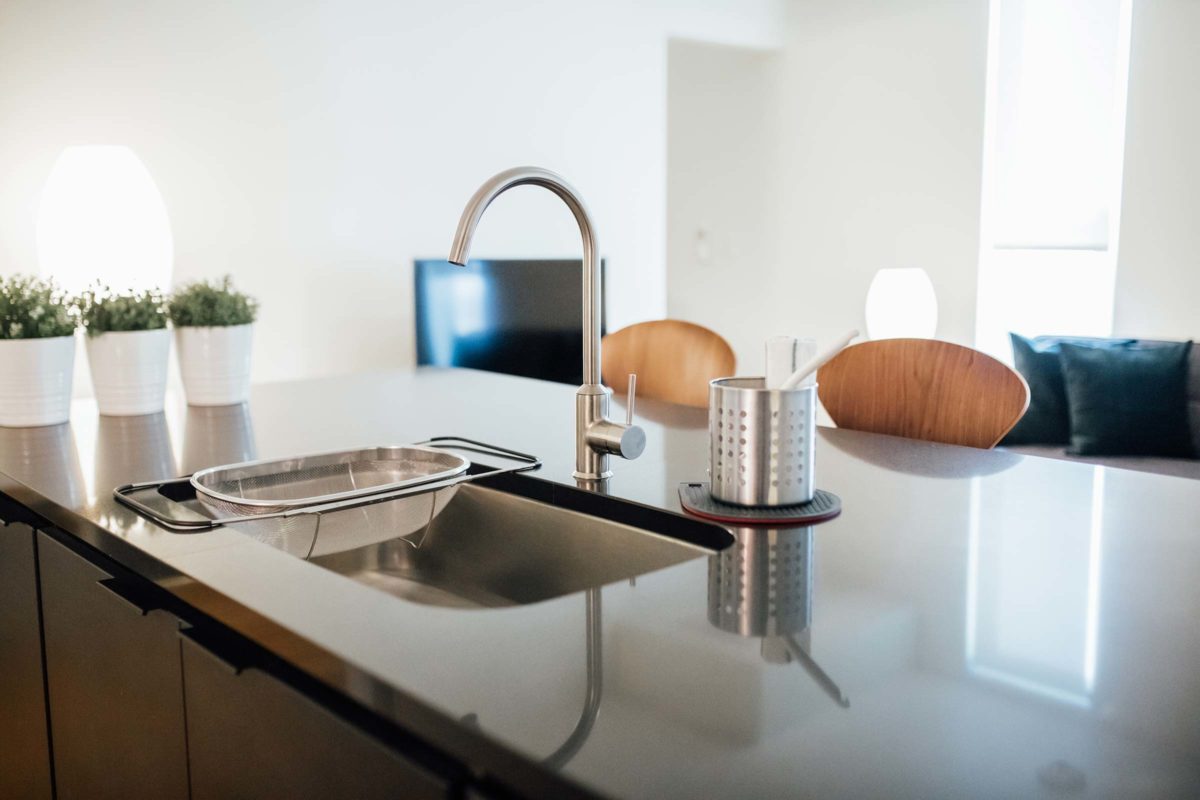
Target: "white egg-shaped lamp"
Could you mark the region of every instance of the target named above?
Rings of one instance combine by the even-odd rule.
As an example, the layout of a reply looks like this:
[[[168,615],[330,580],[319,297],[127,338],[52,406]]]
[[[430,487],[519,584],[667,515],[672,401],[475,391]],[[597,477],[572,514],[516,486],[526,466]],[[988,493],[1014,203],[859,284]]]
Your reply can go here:
[[[866,297],[865,318],[867,333],[870,339],[907,338],[934,338],[937,326],[937,300],[931,280],[925,270],[920,268],[885,268],[878,271],[872,281]]]
[[[173,241],[167,209],[158,188],[143,162],[129,147],[114,145],[67,146],[54,164],[42,193],[36,224],[37,251],[41,275],[54,278],[65,290],[76,292],[99,280],[117,290],[169,288],[173,263]]]

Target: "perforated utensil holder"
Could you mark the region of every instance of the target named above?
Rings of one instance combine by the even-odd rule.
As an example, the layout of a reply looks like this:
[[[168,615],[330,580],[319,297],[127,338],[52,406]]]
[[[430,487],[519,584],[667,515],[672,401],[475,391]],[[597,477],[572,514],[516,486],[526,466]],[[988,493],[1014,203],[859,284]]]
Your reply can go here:
[[[765,389],[762,377],[733,377],[711,380],[709,395],[709,476],[712,496],[719,501],[740,506],[787,506],[810,502],[814,493],[815,416],[817,397],[815,384],[785,391]]]

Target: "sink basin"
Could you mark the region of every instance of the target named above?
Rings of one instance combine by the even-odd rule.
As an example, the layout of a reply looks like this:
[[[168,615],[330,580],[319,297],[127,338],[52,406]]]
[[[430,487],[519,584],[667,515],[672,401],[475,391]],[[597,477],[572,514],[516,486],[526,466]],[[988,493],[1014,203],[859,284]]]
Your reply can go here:
[[[412,602],[452,607],[492,607],[528,604],[589,590],[720,551],[734,543],[728,530],[709,522],[597,493],[475,463],[468,468],[468,481],[401,498],[367,495],[360,504],[277,515],[241,515],[223,523],[230,529],[291,555]],[[189,478],[119,486],[116,499],[175,533],[211,529],[213,514],[202,505]]]
[[[464,485],[427,527],[411,535],[308,558],[311,563],[412,602],[451,607],[497,607],[534,603],[619,581],[712,553],[732,543],[732,536],[718,526],[590,493],[542,483],[539,493],[554,495],[549,502],[476,484]],[[530,486],[535,482],[512,479],[509,486]]]

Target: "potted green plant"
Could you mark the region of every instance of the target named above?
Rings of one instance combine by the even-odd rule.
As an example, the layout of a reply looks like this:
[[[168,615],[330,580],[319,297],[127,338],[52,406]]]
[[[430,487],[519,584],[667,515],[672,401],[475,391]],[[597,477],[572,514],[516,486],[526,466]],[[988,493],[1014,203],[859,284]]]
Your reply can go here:
[[[74,365],[76,316],[71,302],[52,282],[21,275],[0,279],[0,426],[29,427],[59,424],[69,420]]]
[[[181,375],[189,404],[199,406],[229,405],[243,402],[248,398],[249,389],[253,327],[259,305],[254,299],[234,289],[230,276],[226,276],[218,282],[198,281],[181,286],[168,298],[167,313],[174,326]]]
[[[87,332],[86,344],[89,364],[99,410],[102,415],[127,416],[157,413],[163,410],[170,342],[164,297],[157,291],[113,293],[108,287],[99,285],[82,293],[78,301],[81,320]]]

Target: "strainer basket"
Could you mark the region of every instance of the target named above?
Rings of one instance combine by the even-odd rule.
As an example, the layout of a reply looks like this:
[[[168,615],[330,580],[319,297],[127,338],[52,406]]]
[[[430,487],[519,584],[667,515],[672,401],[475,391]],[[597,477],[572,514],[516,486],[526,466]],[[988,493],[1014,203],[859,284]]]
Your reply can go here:
[[[253,461],[204,469],[192,475],[190,481],[201,504],[222,515],[250,516],[275,513],[297,508],[331,503],[443,480],[462,474],[471,466],[468,459],[446,451],[414,445],[385,447],[375,447],[280,459]]]
[[[446,486],[421,492],[422,486],[407,490],[419,493],[380,502],[369,502],[378,496],[372,495],[339,503],[336,510],[312,513],[301,513],[280,517],[268,514],[238,517],[236,526],[239,533],[301,558],[311,558],[355,549],[393,539],[401,539],[421,533],[454,497],[458,490],[458,484]],[[419,547],[420,538],[409,541]]]
[[[711,495],[718,501],[740,506],[784,506],[808,503],[814,494],[815,417],[817,398],[815,385],[788,390],[768,390],[762,377],[732,377],[711,380],[709,396],[709,470]]]
[[[536,456],[461,437],[444,436],[407,446],[366,448],[293,458],[258,461],[206,469],[187,477],[127,484],[113,489],[114,499],[163,527],[176,532],[200,532],[231,524],[250,537],[302,557],[317,556],[399,538],[421,531],[452,499],[462,483],[540,468],[541,462]],[[469,460],[446,449],[480,453],[516,462],[516,466],[472,468]]]

